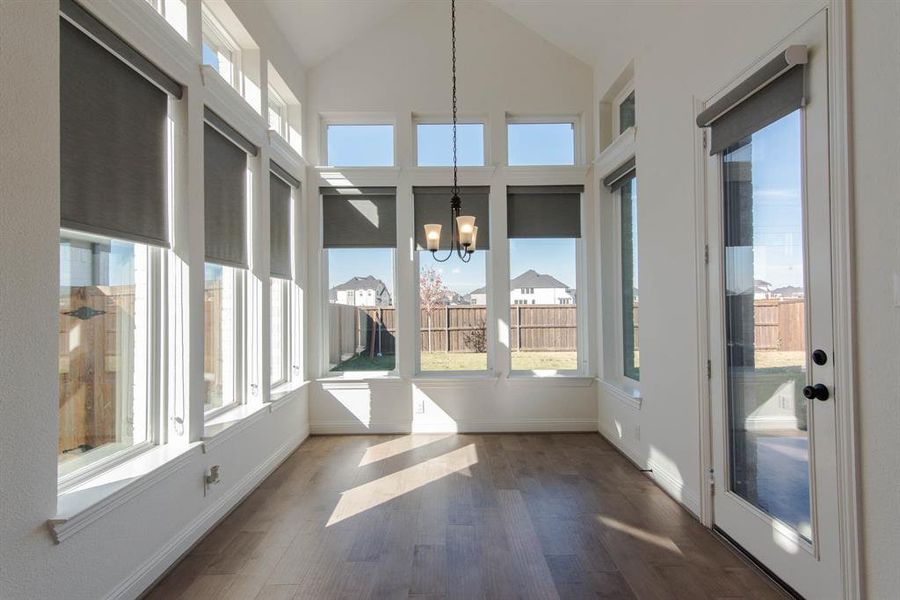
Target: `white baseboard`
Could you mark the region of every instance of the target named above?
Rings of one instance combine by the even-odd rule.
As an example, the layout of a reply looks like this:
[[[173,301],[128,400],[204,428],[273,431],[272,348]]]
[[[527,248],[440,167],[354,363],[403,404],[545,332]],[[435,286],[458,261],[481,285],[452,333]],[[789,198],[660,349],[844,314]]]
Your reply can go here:
[[[192,521],[181,534],[172,539],[138,568],[107,595],[107,599],[131,599],[138,598],[158,579],[236,506],[268,477],[310,434],[307,428],[297,436],[287,441],[263,462],[248,473],[230,490]]]
[[[428,420],[372,422],[366,425],[357,420],[319,420],[311,422],[310,431],[314,434],[394,434],[417,433],[446,433],[531,432],[597,432],[597,421],[592,419],[527,419],[514,421],[468,421]]]
[[[607,441],[615,447],[639,468],[650,470],[646,474],[668,495],[699,519],[701,505],[699,496],[694,492],[686,487],[680,476],[622,443],[614,432],[602,428],[598,431]]]

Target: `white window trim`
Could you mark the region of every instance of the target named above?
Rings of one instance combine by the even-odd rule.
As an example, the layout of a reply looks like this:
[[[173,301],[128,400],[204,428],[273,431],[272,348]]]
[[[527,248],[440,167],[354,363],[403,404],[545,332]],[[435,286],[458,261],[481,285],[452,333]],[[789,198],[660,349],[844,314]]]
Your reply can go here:
[[[267,100],[267,123],[270,130],[274,131],[286,141],[289,141],[288,128],[288,104],[280,94],[270,84],[267,91],[268,95]],[[273,110],[273,105],[279,115],[280,121],[280,125],[277,129],[273,127],[268,117],[268,111]]]
[[[423,371],[421,367],[421,357],[422,353],[421,332],[422,328],[419,285],[420,281],[420,250],[414,250],[414,257],[413,273],[414,281],[414,312],[415,316],[414,349],[415,362],[414,367],[414,377],[427,379],[444,377],[455,378],[471,377],[480,379],[497,377],[494,367],[495,337],[492,333],[492,316],[491,265],[492,261],[486,258],[485,272],[486,302],[485,308],[486,314],[485,322],[486,350],[486,368],[482,370],[463,370]]]
[[[246,341],[250,338],[247,334],[248,316],[247,305],[247,269],[233,267],[229,267],[234,277],[234,330],[234,362],[233,366],[235,395],[231,402],[209,410],[204,410],[203,417],[205,423],[224,413],[247,403],[247,398],[252,396],[251,390],[247,389],[248,383],[248,371]]]
[[[583,120],[581,115],[564,114],[560,115],[519,115],[507,114],[505,128],[505,137],[507,145],[507,157],[506,164],[507,168],[522,169],[530,169],[552,167],[575,167],[585,164],[586,156],[584,141]],[[508,144],[509,136],[509,126],[515,124],[571,124],[573,129],[573,165],[510,165]]]
[[[392,113],[386,114],[348,113],[350,114],[320,114],[319,141],[319,164],[324,167],[334,168],[371,169],[396,169],[399,161],[398,148],[398,124],[396,116]],[[383,125],[392,127],[392,165],[351,166],[331,165],[328,155],[328,127],[333,125],[344,126],[362,126]]]
[[[585,271],[587,262],[586,251],[587,245],[584,241],[587,225],[584,221],[584,193],[581,194],[582,238],[575,238],[575,260],[576,266],[575,273],[576,279],[574,287],[576,291],[575,301],[576,313],[576,357],[577,365],[576,369],[553,370],[536,370],[512,369],[512,353],[510,349],[510,377],[533,377],[537,378],[560,377],[586,377],[589,370],[587,352],[588,344],[586,339],[587,333],[587,312],[582,301],[578,301],[579,290],[587,280]],[[570,306],[560,302],[559,306]],[[532,295],[534,288],[522,288],[531,290]],[[527,299],[523,305],[529,305]],[[507,237],[507,244],[511,241]],[[512,254],[510,249],[508,255]],[[553,371],[552,375],[547,373]]]
[[[164,373],[163,369],[168,360],[164,339],[165,315],[167,308],[164,283],[165,277],[165,250],[148,245],[148,316],[148,338],[146,363],[145,367],[147,375],[147,439],[143,442],[117,450],[110,449],[108,454],[73,471],[57,478],[58,491],[62,493],[159,445],[166,442],[166,420],[168,400],[167,388],[163,383]],[[60,230],[77,237],[82,232],[62,229]]]
[[[282,297],[282,340],[281,347],[282,363],[281,367],[282,373],[282,378],[278,380],[270,380],[270,389],[276,390],[290,385],[293,378],[293,364],[292,355],[293,341],[292,337],[293,323],[292,315],[293,311],[291,288],[293,284],[291,280],[273,277],[270,280],[270,337],[272,326],[271,282],[276,282],[280,284],[280,293]],[[269,346],[270,362],[270,379],[271,377],[271,342]]]
[[[611,115],[612,119],[612,138],[615,139],[625,132],[620,132],[620,107],[621,105],[635,89],[634,80],[632,79],[626,83],[613,99]],[[636,118],[634,126],[636,127],[637,123]]]
[[[218,51],[221,47],[231,52],[231,67],[230,82],[218,69],[214,69],[231,87],[235,88],[242,97],[244,96],[241,63],[241,48],[204,2],[202,6],[202,44],[209,40],[213,44],[209,44],[213,50]]]
[[[400,358],[399,354],[400,338],[399,326],[394,334],[395,338],[395,359],[394,370],[353,371],[335,372],[330,371],[329,357],[330,353],[330,326],[329,309],[330,303],[329,294],[330,290],[329,281],[328,249],[319,247],[320,263],[320,276],[321,304],[320,317],[322,325],[320,329],[321,335],[319,344],[321,365],[319,371],[318,379],[334,380],[339,379],[358,381],[370,379],[398,378],[400,371]],[[397,300],[396,296],[398,289],[399,252],[396,247],[388,248],[392,253],[393,284],[392,305],[395,311],[395,325],[398,321]],[[322,198],[320,194],[318,198],[321,204]]]
[[[613,304],[614,308],[615,331],[614,335],[615,339],[616,377],[617,381],[624,389],[640,391],[640,381],[626,375],[624,367],[624,307],[622,301],[622,262],[624,258],[622,254],[622,187],[611,194],[613,201],[613,217],[615,225],[614,241],[615,245],[613,272],[614,279],[612,286],[615,300]]]
[[[418,125],[452,125],[452,118],[448,115],[414,115],[412,121],[411,138],[411,163],[418,168]],[[457,124],[479,124],[483,126],[482,134],[483,152],[483,165],[468,165],[459,168],[485,167],[491,164],[490,149],[490,132],[489,121],[487,116],[471,115],[457,117]],[[452,165],[429,165],[424,168],[445,168],[452,167]]]

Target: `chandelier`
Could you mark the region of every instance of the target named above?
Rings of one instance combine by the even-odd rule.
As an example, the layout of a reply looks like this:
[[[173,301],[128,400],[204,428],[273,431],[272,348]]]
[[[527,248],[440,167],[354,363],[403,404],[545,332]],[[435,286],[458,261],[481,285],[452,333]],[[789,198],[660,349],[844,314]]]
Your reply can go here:
[[[424,224],[427,248],[437,262],[445,262],[451,258],[454,253],[464,262],[469,262],[476,248],[476,243],[478,228],[475,224],[475,217],[461,215],[461,201],[459,194],[457,159],[457,101],[456,78],[456,29],[455,0],[451,0],[451,60],[452,98],[452,142],[453,182],[451,190],[450,208],[451,214],[451,247],[449,253],[443,258],[437,258],[437,252],[440,248],[441,224]]]

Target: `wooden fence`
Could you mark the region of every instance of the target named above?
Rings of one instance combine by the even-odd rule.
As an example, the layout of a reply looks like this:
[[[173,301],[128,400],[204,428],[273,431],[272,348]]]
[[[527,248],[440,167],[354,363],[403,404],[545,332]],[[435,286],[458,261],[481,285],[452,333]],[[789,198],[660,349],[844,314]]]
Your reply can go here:
[[[805,335],[805,298],[783,298],[781,299],[755,299],[754,304],[754,343],[757,351],[804,351],[806,346]]]

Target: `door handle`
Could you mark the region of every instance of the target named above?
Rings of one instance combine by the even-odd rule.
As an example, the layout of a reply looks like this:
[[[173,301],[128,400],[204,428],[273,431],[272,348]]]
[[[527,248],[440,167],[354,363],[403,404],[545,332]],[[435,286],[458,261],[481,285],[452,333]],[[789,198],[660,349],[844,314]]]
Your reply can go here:
[[[828,388],[826,385],[819,383],[814,385],[808,385],[803,388],[803,394],[808,400],[816,399],[822,401],[828,400],[830,396]]]

